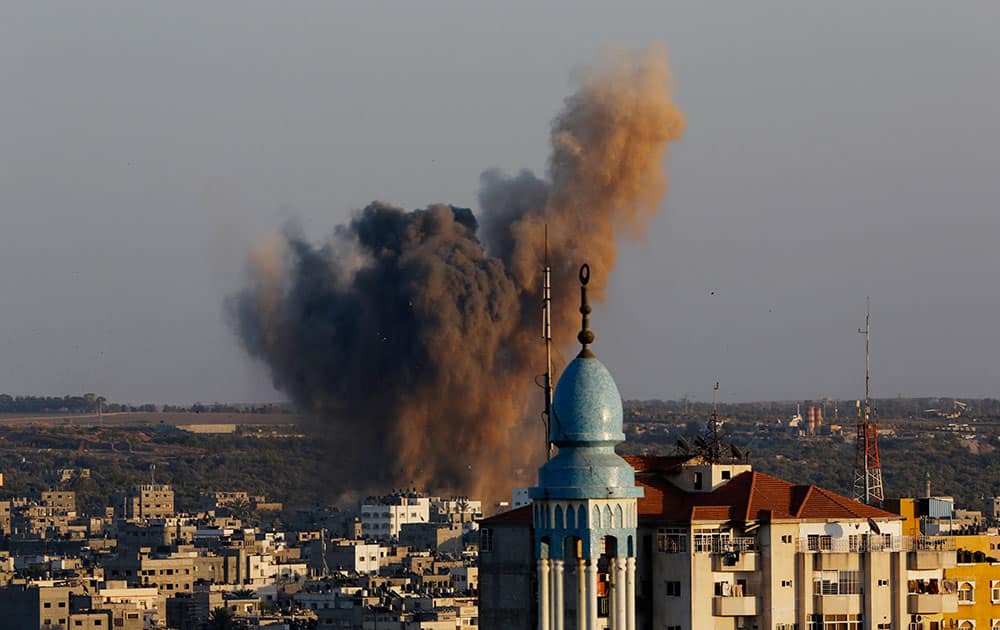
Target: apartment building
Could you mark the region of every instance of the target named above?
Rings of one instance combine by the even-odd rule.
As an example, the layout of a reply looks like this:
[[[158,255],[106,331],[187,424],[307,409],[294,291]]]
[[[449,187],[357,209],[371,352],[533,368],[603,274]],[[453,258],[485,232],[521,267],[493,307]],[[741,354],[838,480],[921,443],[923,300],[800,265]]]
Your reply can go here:
[[[142,484],[134,487],[122,497],[121,502],[124,518],[129,520],[140,519],[164,519],[174,515],[174,493],[170,485],[164,484]]]
[[[328,541],[316,540],[310,542],[310,568],[316,573],[322,573],[324,567],[328,572],[344,571],[359,575],[375,575],[379,573],[380,555],[385,555],[378,544],[367,544],[362,541],[338,539]]]
[[[402,525],[412,523],[423,523],[430,522],[430,498],[416,493],[399,493],[375,497],[370,497],[363,503],[361,511],[361,524],[363,537],[381,540],[393,540],[398,539]]]
[[[64,512],[76,512],[76,499],[75,492],[69,491],[54,490],[41,493],[41,505]]]
[[[72,587],[61,587],[20,584],[0,588],[0,608],[3,627],[31,630],[45,628],[67,630],[70,615],[69,600]]]

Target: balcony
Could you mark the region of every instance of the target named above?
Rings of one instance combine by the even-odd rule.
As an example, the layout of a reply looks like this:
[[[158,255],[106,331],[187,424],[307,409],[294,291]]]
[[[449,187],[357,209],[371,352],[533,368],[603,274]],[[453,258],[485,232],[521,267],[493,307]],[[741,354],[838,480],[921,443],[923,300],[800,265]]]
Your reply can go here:
[[[844,595],[814,595],[814,612],[819,615],[840,614],[860,614],[862,611],[862,597],[858,594],[848,594]]]
[[[726,617],[739,616],[754,616],[758,615],[758,600],[756,596],[749,595],[743,596],[717,596],[713,597],[713,615]]]
[[[958,609],[958,597],[956,593],[945,593],[929,594],[909,593],[907,601],[907,612],[910,614],[924,614],[955,613]]]
[[[918,536],[905,539],[905,549],[907,553],[907,568],[911,570],[934,570],[955,567],[957,562],[955,541],[954,537],[942,537]]]
[[[860,570],[860,566],[861,554],[857,552],[824,552],[814,555],[814,566],[815,570],[824,571],[838,570],[849,571],[855,571]]]
[[[717,572],[734,572],[757,571],[759,567],[759,554],[756,552],[734,552],[715,554],[712,557],[712,571]]]
[[[953,568],[956,566],[956,551],[911,551],[907,553],[907,568],[910,570],[931,570]]]
[[[904,542],[899,536],[885,535],[859,534],[835,538],[829,535],[813,535],[805,537],[801,537],[796,540],[796,552],[801,553],[817,553],[821,554],[838,553],[849,553],[854,554],[870,552],[896,552],[904,549]]]

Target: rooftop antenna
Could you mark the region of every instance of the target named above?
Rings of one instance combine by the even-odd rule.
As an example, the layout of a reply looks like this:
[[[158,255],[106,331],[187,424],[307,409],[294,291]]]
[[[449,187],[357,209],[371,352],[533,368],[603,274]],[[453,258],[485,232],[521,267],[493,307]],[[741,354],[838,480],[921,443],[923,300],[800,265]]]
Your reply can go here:
[[[881,506],[884,498],[880,458],[877,437],[877,425],[873,416],[870,386],[870,297],[866,297],[866,324],[864,328],[859,328],[858,333],[865,335],[866,365],[865,388],[865,399],[863,405],[859,405],[857,431],[857,441],[854,471],[854,499],[870,505]]]
[[[713,410],[710,422],[711,435],[710,454],[711,463],[719,463],[721,456],[721,447],[719,437],[719,428],[717,408],[717,395],[719,388],[719,382],[715,382],[713,389]]]
[[[542,333],[545,346],[546,358],[546,368],[543,385],[544,399],[543,423],[545,428],[545,447],[547,460],[551,459],[553,452],[550,429],[552,418],[553,389],[552,385],[551,318],[551,269],[549,264],[547,230],[547,223],[544,228],[544,255],[543,278]]]

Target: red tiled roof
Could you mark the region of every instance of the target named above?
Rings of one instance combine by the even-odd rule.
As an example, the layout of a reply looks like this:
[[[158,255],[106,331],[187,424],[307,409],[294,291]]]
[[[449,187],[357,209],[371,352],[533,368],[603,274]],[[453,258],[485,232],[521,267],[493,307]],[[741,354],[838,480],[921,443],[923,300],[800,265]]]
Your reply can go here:
[[[805,519],[900,518],[896,515],[861,503],[815,486],[797,485],[762,473],[749,471],[738,475],[721,487],[709,493],[692,493],[679,489],[664,477],[656,474],[639,474],[638,481],[645,491],[645,496],[637,501],[640,520],[734,520],[739,521],[785,519]]]
[[[724,485],[711,492],[704,493],[686,492],[669,481],[668,474],[677,470],[688,458],[669,457],[625,456],[626,461],[637,470],[637,482],[644,490],[644,496],[638,499],[639,519],[645,521],[736,521],[801,519],[810,520],[875,518],[880,519],[899,519],[898,515],[859,502],[813,485],[799,485],[759,472],[749,471],[738,475]],[[531,506],[525,506],[482,520],[485,525],[508,522],[532,522]]]

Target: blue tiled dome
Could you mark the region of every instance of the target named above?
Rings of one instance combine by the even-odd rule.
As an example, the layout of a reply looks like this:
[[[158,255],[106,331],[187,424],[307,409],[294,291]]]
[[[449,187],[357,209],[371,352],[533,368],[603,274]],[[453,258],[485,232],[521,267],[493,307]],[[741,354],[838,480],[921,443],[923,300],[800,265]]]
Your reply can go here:
[[[560,448],[558,454],[539,469],[539,484],[529,492],[532,498],[558,498],[571,499],[637,497],[642,495],[642,489],[635,485],[634,471],[614,450],[614,446],[624,440],[622,401],[615,382],[607,368],[591,355],[577,357],[568,365],[560,378],[554,396],[552,425],[549,438]]]
[[[550,440],[560,447],[578,443],[601,444],[614,444],[624,441],[622,400],[616,384],[608,369],[595,357],[576,357],[566,368],[558,382],[553,401],[553,416],[550,432]]]

